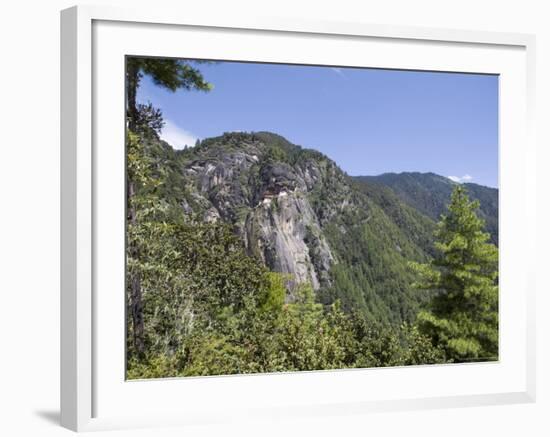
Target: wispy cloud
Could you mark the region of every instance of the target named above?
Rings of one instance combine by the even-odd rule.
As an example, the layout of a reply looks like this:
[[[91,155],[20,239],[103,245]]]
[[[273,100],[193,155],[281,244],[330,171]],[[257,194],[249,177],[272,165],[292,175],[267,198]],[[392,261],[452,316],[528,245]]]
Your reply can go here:
[[[181,128],[169,120],[166,120],[163,128],[161,132],[160,137],[174,148],[177,149],[184,149],[187,147],[193,147],[195,144],[198,137],[192,133],[186,130]]]
[[[466,174],[461,177],[457,176],[448,176],[449,179],[457,183],[462,183],[469,182],[474,179],[473,178],[471,175],[467,174]]]
[[[331,67],[331,70],[341,77],[341,78],[346,79],[346,77],[342,69],[340,68],[335,67]]]

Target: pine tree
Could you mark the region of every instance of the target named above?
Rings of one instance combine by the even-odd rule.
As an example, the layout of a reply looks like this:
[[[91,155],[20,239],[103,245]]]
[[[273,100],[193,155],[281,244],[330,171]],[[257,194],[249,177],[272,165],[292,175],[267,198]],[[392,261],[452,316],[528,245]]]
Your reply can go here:
[[[434,344],[443,348],[449,361],[453,362],[498,360],[498,249],[492,244],[488,243],[489,234],[484,231],[484,222],[475,214],[480,202],[470,201],[463,187],[457,186],[453,191],[447,214],[442,216],[435,233],[436,257],[428,264],[413,264],[421,279],[416,285],[420,289],[429,290],[434,294],[428,310],[419,313],[417,320],[420,331],[429,336]]]

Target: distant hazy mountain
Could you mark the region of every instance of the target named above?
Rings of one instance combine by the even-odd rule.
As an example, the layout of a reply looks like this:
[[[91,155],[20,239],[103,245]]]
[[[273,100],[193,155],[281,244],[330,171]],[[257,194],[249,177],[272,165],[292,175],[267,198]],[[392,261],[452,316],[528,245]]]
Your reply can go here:
[[[453,189],[458,184],[445,177],[432,173],[405,172],[401,173],[387,173],[376,176],[364,176],[354,177],[357,181],[371,184],[375,183],[390,188],[396,194],[401,201],[431,218],[437,222],[445,211]],[[479,215],[486,221],[486,229],[491,235],[491,239],[494,244],[498,244],[498,189],[471,183],[461,184],[466,188],[470,198],[479,200],[480,204]]]

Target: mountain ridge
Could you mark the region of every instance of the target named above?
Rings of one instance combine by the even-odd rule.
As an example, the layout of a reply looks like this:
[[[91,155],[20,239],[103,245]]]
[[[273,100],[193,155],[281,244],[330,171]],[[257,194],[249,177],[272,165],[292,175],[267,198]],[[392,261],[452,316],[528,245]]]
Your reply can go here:
[[[440,175],[430,172],[426,173],[414,172],[404,172],[400,173],[385,173],[375,176],[360,176],[354,177],[360,181],[381,184],[390,188],[394,191],[401,201],[414,208],[436,221],[444,214],[452,192],[457,185],[463,186],[473,200],[478,200],[480,204],[479,213],[481,218],[485,220],[487,232],[491,234],[491,241],[498,246],[498,189],[473,183],[464,183],[460,184]]]
[[[269,268],[289,276],[287,298],[290,302],[301,285],[308,284],[313,288],[319,301],[327,304],[339,299],[346,311],[355,311],[370,319],[394,324],[412,320],[427,297],[410,287],[415,277],[408,267],[410,261],[426,261],[433,253],[433,235],[435,220],[404,200],[404,190],[398,191],[375,180],[349,176],[330,158],[318,151],[293,144],[280,135],[267,132],[248,133],[238,132],[205,139],[192,148],[176,151],[163,141],[151,140],[148,147],[161,173],[166,175],[163,198],[177,206],[182,220],[221,221],[230,225],[241,239],[248,254],[259,259]]]

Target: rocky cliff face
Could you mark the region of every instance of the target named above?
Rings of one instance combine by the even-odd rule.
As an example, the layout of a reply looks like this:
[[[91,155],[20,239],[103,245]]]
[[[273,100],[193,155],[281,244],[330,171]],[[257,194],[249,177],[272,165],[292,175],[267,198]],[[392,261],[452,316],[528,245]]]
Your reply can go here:
[[[329,272],[335,258],[321,228],[335,213],[351,204],[351,190],[344,175],[333,162],[316,152],[297,148],[274,134],[243,134],[237,133],[208,140],[195,149],[182,153],[182,169],[188,192],[195,207],[190,207],[191,201],[184,202],[183,209],[201,214],[204,221],[221,220],[233,224],[242,238],[249,253],[262,259],[269,268],[289,275],[289,283],[291,290],[296,284],[309,282],[316,291],[323,285],[331,284]],[[286,155],[279,142],[283,142],[292,153]]]

